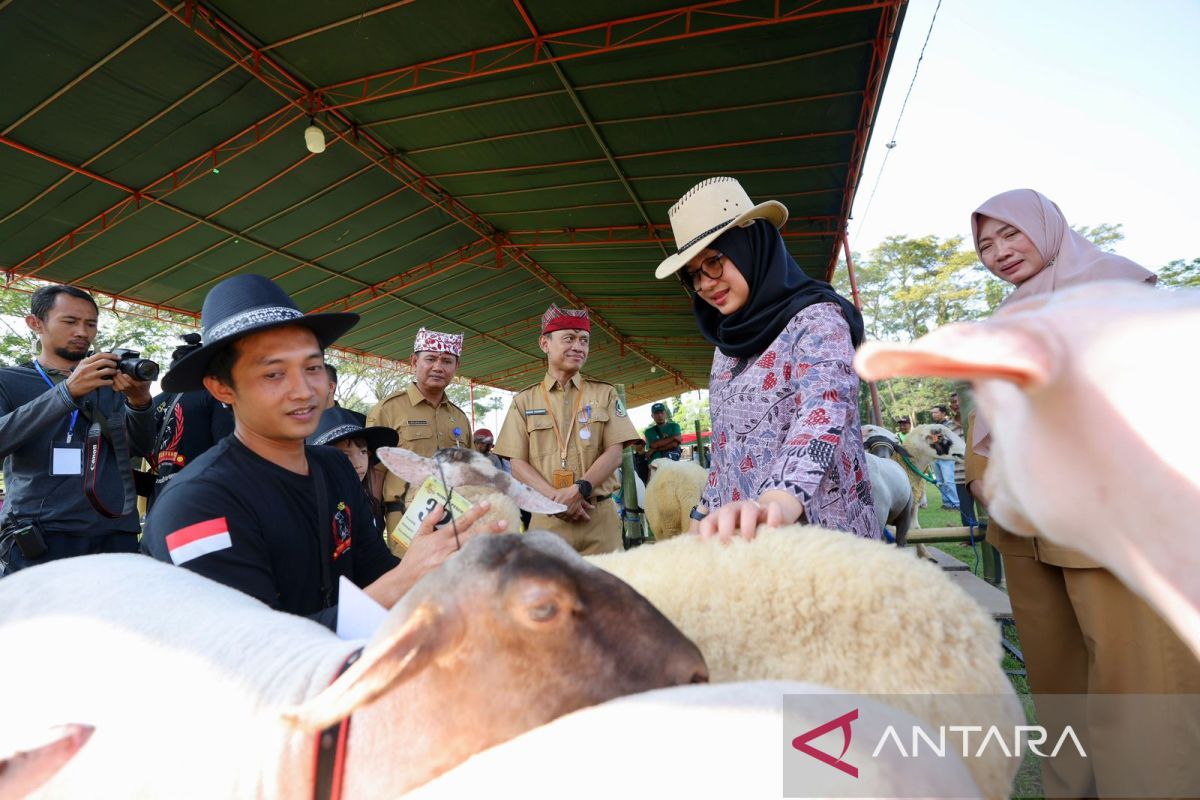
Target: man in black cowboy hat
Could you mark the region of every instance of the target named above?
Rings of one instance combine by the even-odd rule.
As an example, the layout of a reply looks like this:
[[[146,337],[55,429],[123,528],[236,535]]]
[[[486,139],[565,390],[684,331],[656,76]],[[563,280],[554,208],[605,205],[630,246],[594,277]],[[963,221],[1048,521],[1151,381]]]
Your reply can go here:
[[[187,391],[203,387],[234,410],[235,431],[195,461],[168,484],[148,518],[142,546],[151,556],[182,566],[258,598],[278,610],[309,616],[331,627],[336,621],[338,576],[347,577],[387,608],[395,604],[420,576],[449,557],[487,507],[482,503],[458,521],[458,535],[449,527],[433,530],[436,514],[429,515],[402,563],[390,554],[372,524],[367,499],[348,460],[333,448],[305,446],[305,438],[316,431],[328,388],[323,351],[357,322],[358,316],[350,313],[303,314],[283,291],[266,277],[246,274],[233,277],[213,286],[201,310],[205,345],[177,361],[162,382],[166,391]]]

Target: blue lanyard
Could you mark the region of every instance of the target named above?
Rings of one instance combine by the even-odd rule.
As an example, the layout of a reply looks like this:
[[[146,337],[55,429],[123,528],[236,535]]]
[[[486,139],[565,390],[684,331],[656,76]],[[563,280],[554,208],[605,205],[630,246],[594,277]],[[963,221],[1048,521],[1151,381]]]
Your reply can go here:
[[[76,408],[72,413],[66,437],[66,442],[70,443],[73,435],[79,412]],[[51,389],[55,389],[55,384],[48,376],[36,359],[32,362],[35,368]]]

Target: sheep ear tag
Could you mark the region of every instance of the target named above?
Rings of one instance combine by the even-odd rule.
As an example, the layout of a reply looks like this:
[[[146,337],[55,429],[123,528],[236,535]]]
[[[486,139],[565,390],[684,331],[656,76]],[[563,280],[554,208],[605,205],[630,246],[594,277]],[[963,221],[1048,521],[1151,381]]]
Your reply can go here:
[[[419,485],[429,476],[435,472],[435,462],[431,459],[420,456],[413,452],[403,448],[393,447],[379,447],[376,452],[378,458],[394,475],[410,483]]]

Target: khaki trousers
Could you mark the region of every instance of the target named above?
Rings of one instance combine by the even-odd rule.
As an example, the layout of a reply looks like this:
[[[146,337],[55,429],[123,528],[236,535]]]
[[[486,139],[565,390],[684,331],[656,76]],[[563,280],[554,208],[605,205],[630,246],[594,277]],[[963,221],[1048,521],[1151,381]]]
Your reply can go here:
[[[1026,662],[1030,686],[1034,694],[1200,694],[1200,663],[1155,612],[1105,569],[1065,567],[1039,560],[1036,556],[1006,553],[1004,557],[1012,606]],[[1172,785],[1200,787],[1200,718],[1148,731],[1093,707],[1087,721],[1087,759],[1043,761],[1043,787],[1046,797],[1106,797],[1105,782],[1134,765],[1146,775],[1171,774]],[[1053,730],[1064,721],[1040,718],[1040,722]]]
[[[583,555],[600,554],[623,550],[623,545],[620,521],[614,501],[610,498],[600,502],[590,514],[590,521],[583,523],[576,523],[541,514],[533,514],[528,530],[546,530],[557,534],[563,538],[579,553]]]

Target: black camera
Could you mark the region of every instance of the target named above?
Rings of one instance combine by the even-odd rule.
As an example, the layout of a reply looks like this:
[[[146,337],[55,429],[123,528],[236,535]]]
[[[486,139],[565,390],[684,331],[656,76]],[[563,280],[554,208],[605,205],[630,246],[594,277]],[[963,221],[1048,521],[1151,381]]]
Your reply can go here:
[[[117,366],[121,372],[138,381],[153,381],[159,376],[160,366],[154,361],[140,357],[140,352],[123,348],[115,348],[110,352],[119,359]]]

